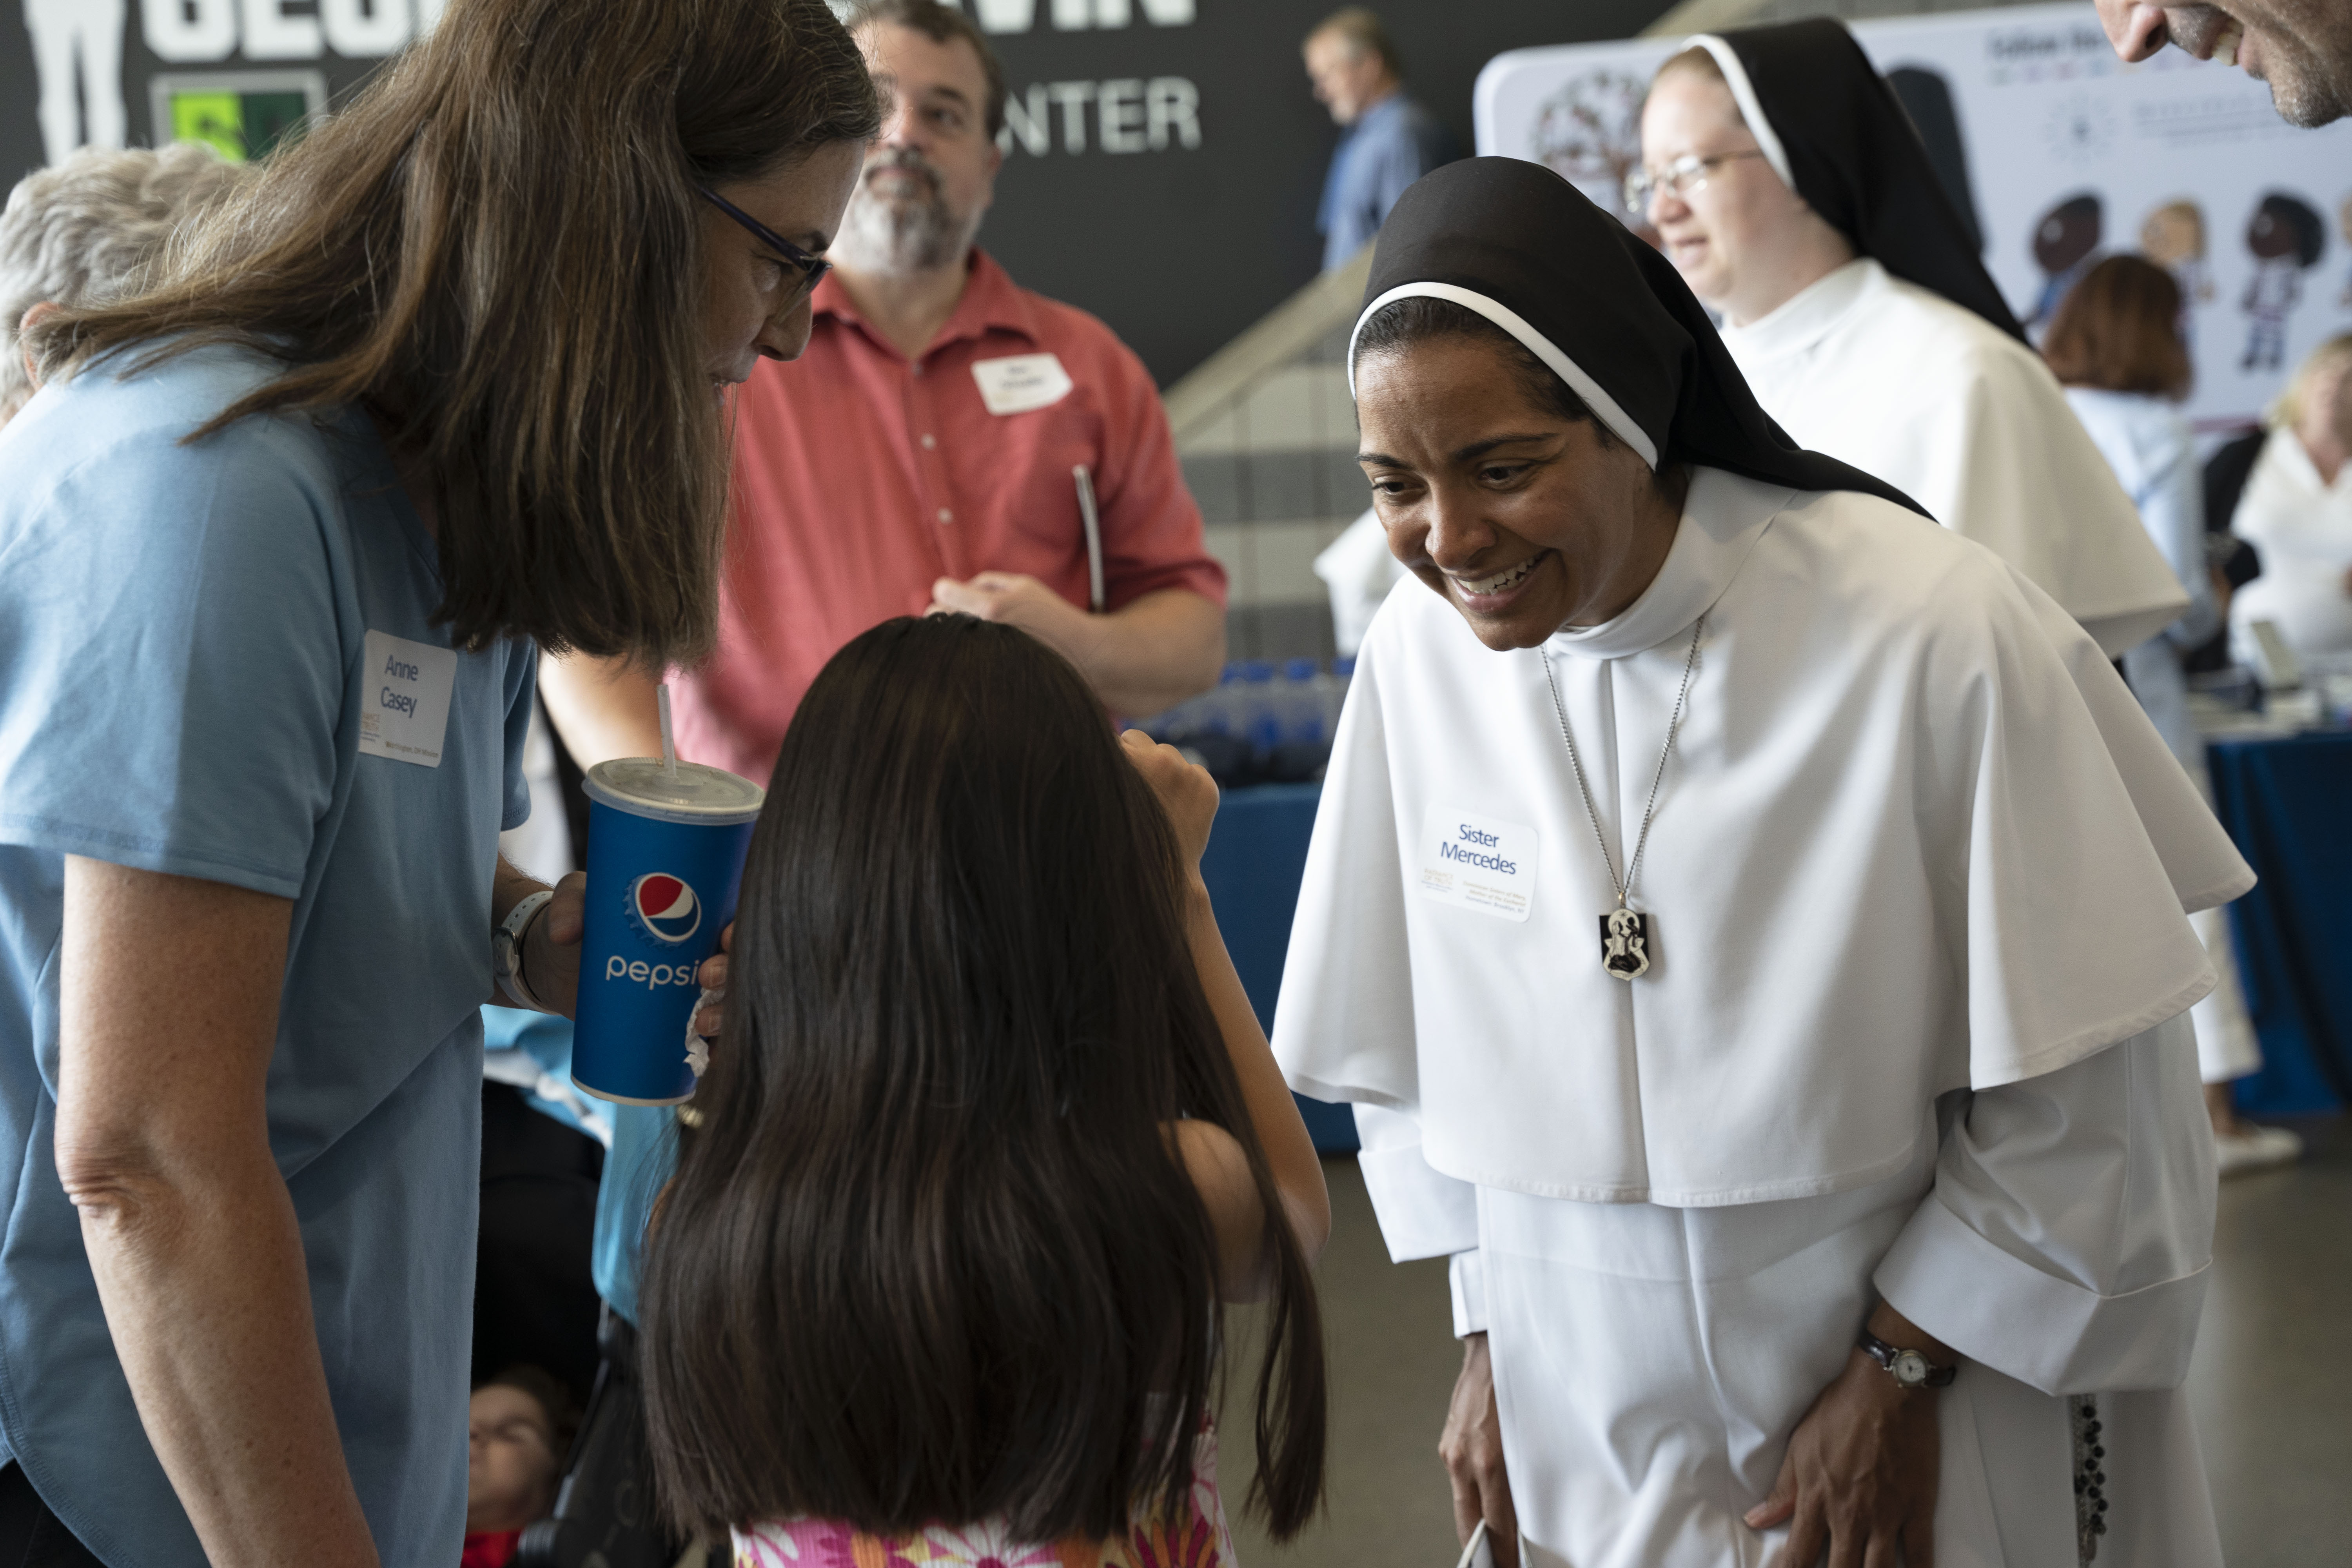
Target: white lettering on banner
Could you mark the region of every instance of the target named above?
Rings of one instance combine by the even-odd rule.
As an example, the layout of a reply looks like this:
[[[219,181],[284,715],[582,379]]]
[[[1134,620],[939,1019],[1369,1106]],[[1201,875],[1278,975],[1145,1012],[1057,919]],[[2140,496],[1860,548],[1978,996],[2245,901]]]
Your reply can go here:
[[[288,0],[243,0],[243,54],[252,60],[311,59],[320,58],[325,50],[318,16],[290,15],[284,9]]]
[[[149,48],[161,59],[173,63],[212,62],[227,58],[236,48],[237,26],[236,9],[238,0],[142,0],[141,15],[143,37]]]
[[[240,51],[251,60],[317,59],[330,52],[348,59],[377,58],[396,53],[415,34],[431,29],[446,7],[446,0],[318,0],[316,16],[288,12],[289,0],[141,0],[140,15],[145,45],[159,58],[172,63],[219,62]]]
[[[1086,107],[1091,101],[1096,107],[1100,151],[1112,154],[1166,151],[1172,145],[1190,152],[1201,147],[1200,93],[1194,83],[1181,77],[1116,79],[1103,82],[1068,81],[1030,84],[1023,93],[1008,94],[999,145],[1009,154],[1016,146],[1033,157],[1045,157],[1053,152],[1053,105],[1061,107],[1063,151],[1069,155],[1083,155],[1088,149]]]
[[[1147,145],[1143,134],[1142,81],[1139,79],[1122,79],[1104,81],[1099,88],[1098,107],[1101,146],[1106,153],[1130,153],[1145,152]]]
[[[1197,19],[1197,0],[1050,0],[1049,9],[1053,26],[1059,30],[1120,29],[1129,26],[1138,5],[1148,21],[1159,26],[1190,26]],[[1000,34],[1030,32],[1034,26],[1038,0],[972,0],[971,9],[983,32]],[[842,0],[835,0],[835,10],[843,10]]]
[[[457,658],[453,649],[368,630],[363,637],[363,688],[358,750],[362,753],[430,767],[437,767],[442,757]]]
[[[319,18],[328,45],[336,54],[348,58],[375,58],[390,55],[407,40],[412,31],[411,0],[319,0]]]
[[[1065,151],[1072,154],[1082,154],[1087,149],[1085,105],[1096,96],[1097,90],[1096,83],[1086,81],[1064,81],[1049,84],[1047,94],[1062,110],[1063,142]]]
[[[1424,847],[1419,876],[1420,891],[1436,901],[1523,923],[1531,913],[1540,842],[1533,827],[1441,804],[1433,804],[1425,813],[1423,837]]]

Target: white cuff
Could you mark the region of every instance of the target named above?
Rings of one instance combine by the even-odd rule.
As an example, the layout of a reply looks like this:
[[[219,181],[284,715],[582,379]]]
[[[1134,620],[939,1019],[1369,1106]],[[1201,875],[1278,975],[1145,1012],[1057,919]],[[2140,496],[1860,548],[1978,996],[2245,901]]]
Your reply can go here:
[[[1359,1154],[1359,1166],[1393,1262],[1400,1262],[1475,1250],[1479,1245],[1476,1192],[1475,1184],[1438,1173],[1424,1160],[1420,1142],[1382,1147],[1367,1145]]]
[[[2033,1267],[1983,1237],[1932,1194],[1923,1202],[1874,1273],[1874,1281],[1884,1299],[1914,1323],[1967,1356],[2050,1394],[2177,1388],[2186,1377],[2210,1271],[2210,1262],[2191,1274],[2111,1298]]]
[[[1474,1249],[1454,1254],[1449,1260],[1449,1279],[1452,1299],[1454,1332],[1458,1339],[1487,1331],[1486,1296],[1485,1289],[1482,1250]]]

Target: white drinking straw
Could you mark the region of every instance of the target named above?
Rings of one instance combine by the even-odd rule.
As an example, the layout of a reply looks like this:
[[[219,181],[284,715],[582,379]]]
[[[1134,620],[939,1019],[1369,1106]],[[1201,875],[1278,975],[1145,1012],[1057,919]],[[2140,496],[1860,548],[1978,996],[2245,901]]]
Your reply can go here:
[[[674,783],[678,778],[677,761],[674,741],[671,702],[668,685],[665,681],[656,688],[664,766],[667,778]]]

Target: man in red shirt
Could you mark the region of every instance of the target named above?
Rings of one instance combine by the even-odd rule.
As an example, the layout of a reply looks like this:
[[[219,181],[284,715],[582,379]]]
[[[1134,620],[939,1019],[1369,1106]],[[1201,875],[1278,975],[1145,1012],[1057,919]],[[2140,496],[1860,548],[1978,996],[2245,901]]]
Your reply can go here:
[[[1154,713],[1213,684],[1223,658],[1224,572],[1205,552],[1199,510],[1184,488],[1162,407],[1143,364],[1095,317],[1021,289],[972,243],[1000,166],[1004,85],[994,54],[966,14],[927,0],[880,0],[854,23],[888,111],[832,255],[836,267],[816,288],[803,363],[762,363],[737,395],[734,518],[718,655],[674,689],[680,754],[763,780],[800,697],[832,654],[857,634],[889,616],[950,609],[1019,625],[1072,658],[1113,713]],[[548,710],[581,763],[656,749],[652,683],[644,676],[577,659],[549,663],[542,679]],[[1081,501],[1081,468],[1098,516],[1099,597]]]

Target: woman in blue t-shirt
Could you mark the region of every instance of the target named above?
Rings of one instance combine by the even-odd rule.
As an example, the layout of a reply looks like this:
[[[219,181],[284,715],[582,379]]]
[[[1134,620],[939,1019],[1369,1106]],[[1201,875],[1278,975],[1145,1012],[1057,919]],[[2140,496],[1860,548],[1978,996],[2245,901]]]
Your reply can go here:
[[[520,942],[505,995],[568,1014],[574,990],[582,889],[542,889],[497,858],[496,836],[527,809],[518,759],[538,645],[662,665],[696,657],[712,639],[727,483],[726,387],[806,342],[809,295],[879,115],[858,53],[820,0],[463,0],[345,109],[281,153],[131,300],[47,316],[25,335],[47,385],[0,436],[0,1531],[26,1561],[261,1564],[455,1562],[465,1520],[467,1362],[478,1153],[479,1005],[493,995],[493,932]]]

